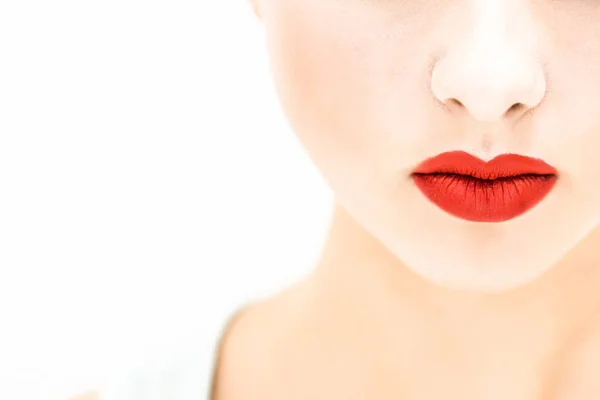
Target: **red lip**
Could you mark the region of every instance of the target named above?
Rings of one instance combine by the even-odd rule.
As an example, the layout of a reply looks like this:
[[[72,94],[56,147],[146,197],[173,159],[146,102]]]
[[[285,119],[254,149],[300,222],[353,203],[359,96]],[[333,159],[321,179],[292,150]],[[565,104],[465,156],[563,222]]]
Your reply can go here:
[[[417,167],[411,175],[417,186],[426,197],[440,208],[455,216],[466,220],[480,222],[501,222],[517,217],[535,206],[551,191],[558,177],[558,170],[541,160],[514,154],[503,154],[493,159],[488,163],[465,152],[459,151],[444,153],[426,160]]]

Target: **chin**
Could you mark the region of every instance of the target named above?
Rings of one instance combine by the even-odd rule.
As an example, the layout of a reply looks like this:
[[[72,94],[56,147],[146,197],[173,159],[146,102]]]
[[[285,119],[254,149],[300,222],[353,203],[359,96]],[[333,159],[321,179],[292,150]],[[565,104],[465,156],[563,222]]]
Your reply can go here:
[[[387,246],[407,268],[426,281],[435,285],[455,290],[490,292],[501,292],[516,289],[532,283],[540,279],[547,273],[558,265],[561,260],[589,231],[577,232],[564,230],[559,234],[548,230],[545,235],[527,235],[531,230],[511,228],[486,236],[477,231],[455,229],[455,234],[451,237],[444,233],[421,230],[394,242],[396,245]]]
[[[563,230],[560,234],[546,230],[545,235],[534,234],[537,230],[525,228],[529,225],[524,222],[516,226],[500,226],[500,224],[480,225],[475,229],[471,224],[430,224],[412,229],[403,229],[395,234],[383,238],[382,242],[406,268],[429,283],[449,289],[466,291],[501,292],[516,289],[534,282],[555,267],[565,255],[586,233]]]

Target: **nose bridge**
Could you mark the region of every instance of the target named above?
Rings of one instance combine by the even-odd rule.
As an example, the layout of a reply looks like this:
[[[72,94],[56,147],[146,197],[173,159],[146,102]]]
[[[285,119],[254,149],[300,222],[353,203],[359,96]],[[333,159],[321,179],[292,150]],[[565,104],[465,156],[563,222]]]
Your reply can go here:
[[[454,37],[459,39],[445,44],[444,57],[440,58],[431,75],[432,91],[439,101],[446,103],[452,101],[465,107],[474,118],[484,121],[497,120],[504,117],[516,105],[521,105],[521,112],[538,104],[545,93],[545,74],[535,55],[538,34],[527,6],[528,0],[464,0],[461,14],[455,15],[449,29],[457,29],[459,33]],[[464,12],[464,7],[468,7],[468,12]]]

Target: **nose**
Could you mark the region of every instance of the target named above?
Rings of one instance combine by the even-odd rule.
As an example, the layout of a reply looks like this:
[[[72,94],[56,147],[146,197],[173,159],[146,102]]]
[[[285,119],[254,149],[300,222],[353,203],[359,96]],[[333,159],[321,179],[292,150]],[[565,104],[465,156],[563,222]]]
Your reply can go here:
[[[464,39],[447,45],[445,49],[445,55],[437,61],[431,75],[431,89],[436,98],[454,112],[458,109],[468,113],[474,118],[481,121],[495,121],[500,119],[517,118],[541,102],[546,92],[546,76],[542,65],[533,56],[535,49],[527,44],[536,43],[536,34],[530,19],[526,23],[527,11],[510,7],[516,4],[514,0],[474,0],[475,4],[474,12],[470,14],[475,22],[469,24],[462,20],[456,24],[471,29]]]

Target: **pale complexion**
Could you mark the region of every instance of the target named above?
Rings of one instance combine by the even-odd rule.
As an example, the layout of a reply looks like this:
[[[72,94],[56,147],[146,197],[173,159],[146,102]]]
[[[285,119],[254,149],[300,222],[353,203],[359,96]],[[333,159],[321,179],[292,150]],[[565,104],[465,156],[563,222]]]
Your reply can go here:
[[[594,374],[600,367],[600,156],[600,2],[573,0],[256,0],[252,4],[264,27],[276,86],[285,112],[296,134],[336,195],[335,211],[327,241],[313,274],[274,297],[251,306],[234,321],[223,339],[215,397],[219,400],[260,399],[362,399],[583,400],[600,398],[600,381]],[[542,158],[559,170],[560,178],[551,194],[527,214],[503,223],[470,223],[447,215],[427,201],[409,179],[410,171],[423,159],[448,150],[465,150],[486,160],[507,152]]]

